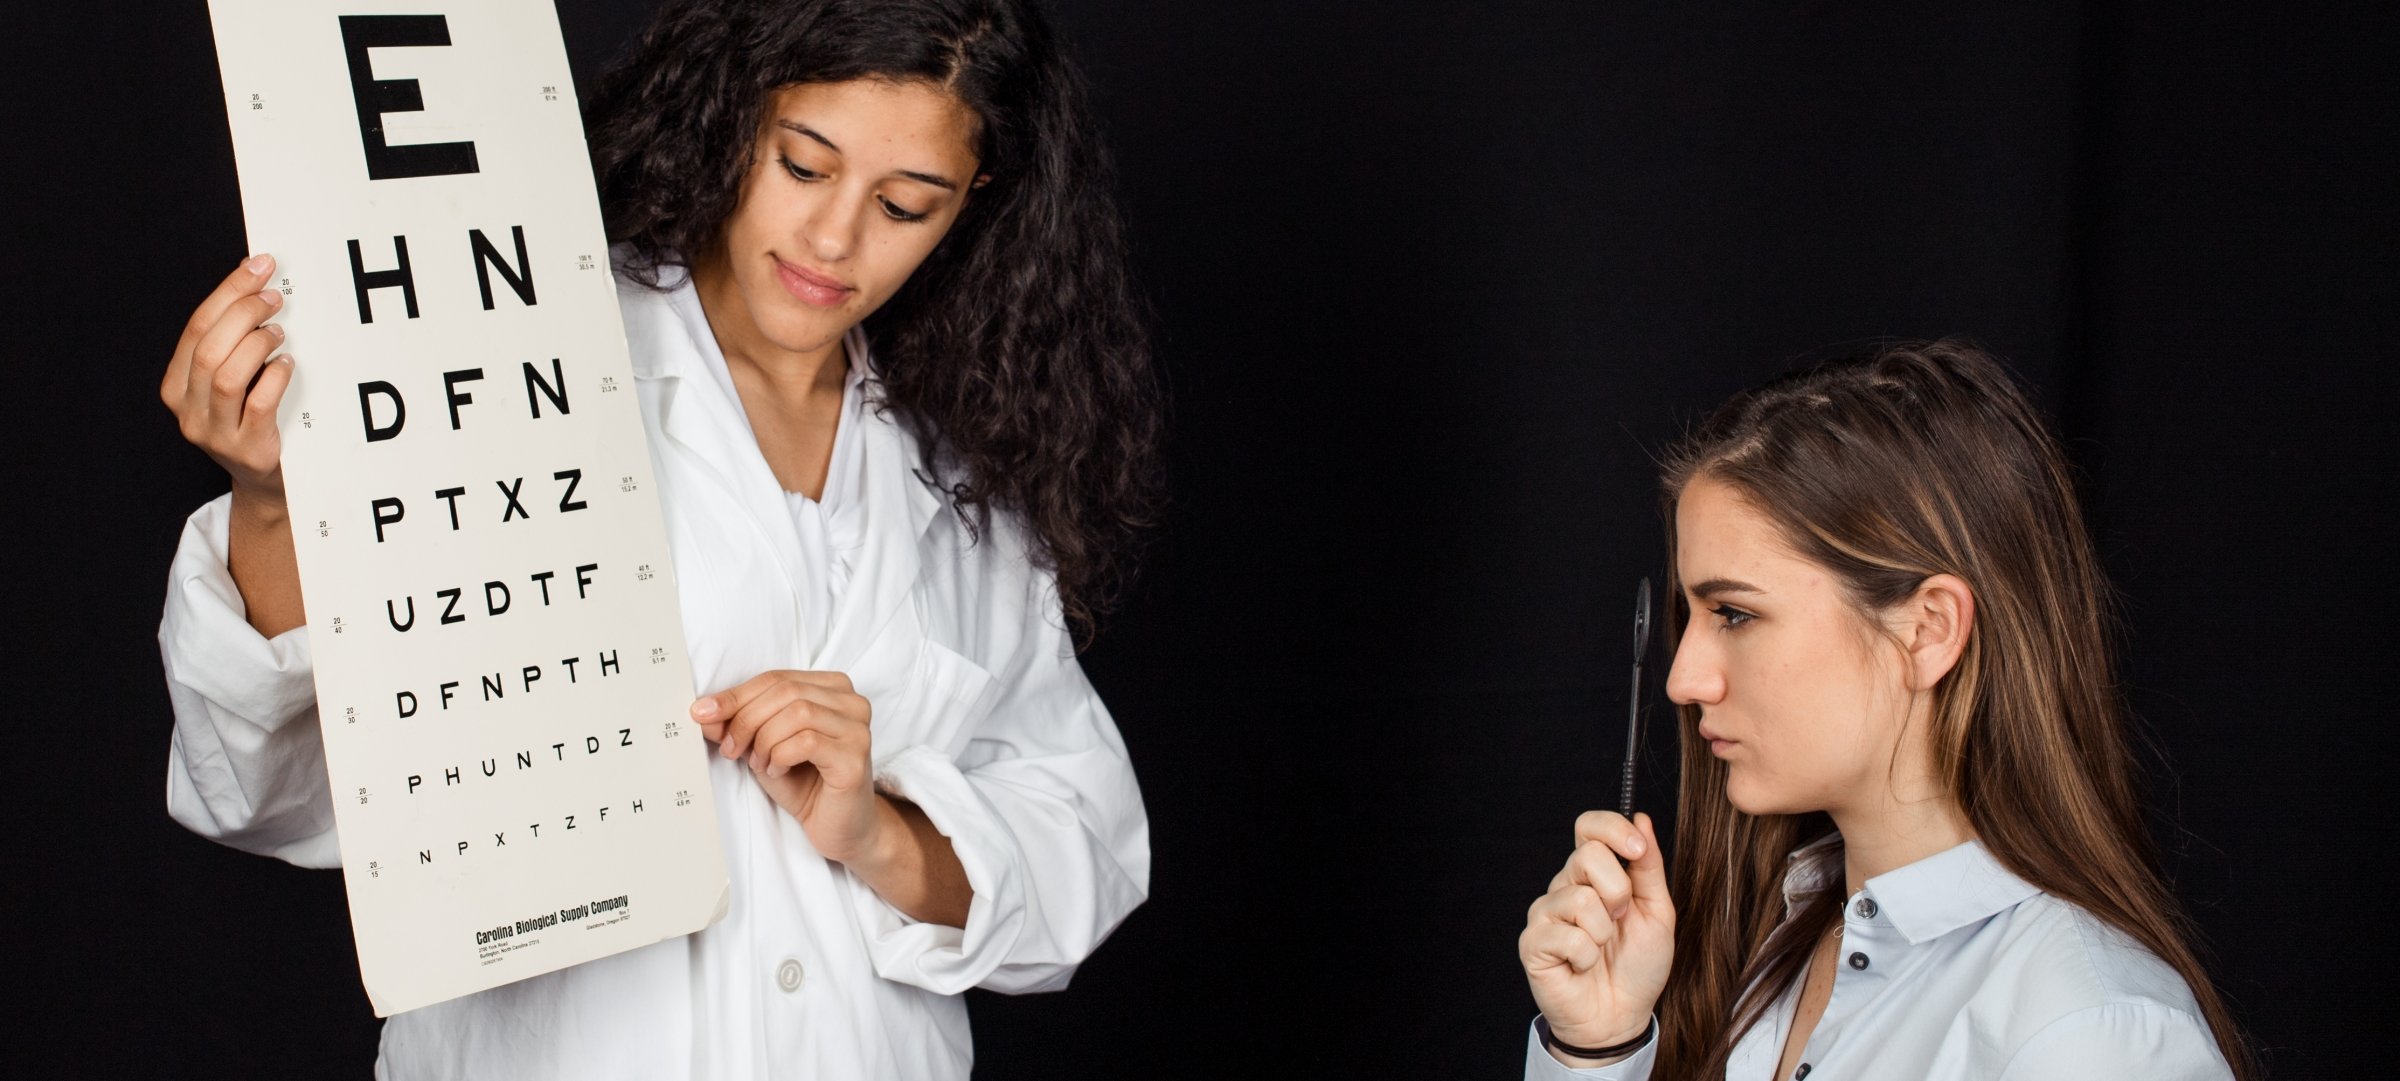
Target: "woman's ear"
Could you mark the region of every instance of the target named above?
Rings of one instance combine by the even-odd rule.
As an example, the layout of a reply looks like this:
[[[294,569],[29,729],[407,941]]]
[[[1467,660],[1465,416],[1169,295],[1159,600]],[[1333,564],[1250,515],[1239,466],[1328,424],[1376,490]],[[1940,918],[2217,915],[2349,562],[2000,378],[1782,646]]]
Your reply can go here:
[[[1927,577],[1901,608],[1903,618],[1902,639],[1906,643],[1910,690],[1929,691],[1955,667],[1972,632],[1976,611],[1974,592],[1963,579],[1949,573]]]

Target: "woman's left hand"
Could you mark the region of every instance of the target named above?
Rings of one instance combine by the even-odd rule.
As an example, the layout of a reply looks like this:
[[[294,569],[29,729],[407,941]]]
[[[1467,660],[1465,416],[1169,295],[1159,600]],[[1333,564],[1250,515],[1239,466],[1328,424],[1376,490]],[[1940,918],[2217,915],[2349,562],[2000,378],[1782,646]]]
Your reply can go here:
[[[697,699],[690,714],[727,758],[746,758],[755,778],[778,805],[798,820],[820,854],[848,865],[877,852],[886,816],[880,815],[871,759],[871,705],[841,672],[769,671],[727,690]]]

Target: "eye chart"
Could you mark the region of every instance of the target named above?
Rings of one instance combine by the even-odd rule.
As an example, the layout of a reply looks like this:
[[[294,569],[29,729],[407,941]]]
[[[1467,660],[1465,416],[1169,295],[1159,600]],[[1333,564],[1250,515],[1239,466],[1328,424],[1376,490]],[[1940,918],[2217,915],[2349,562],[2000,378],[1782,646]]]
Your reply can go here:
[[[726,885],[701,735],[685,713],[693,695],[666,539],[567,59],[551,0],[210,0],[251,250],[272,253],[295,377],[279,412],[283,459],[346,885],[363,981],[381,1017],[688,933],[716,917]]]

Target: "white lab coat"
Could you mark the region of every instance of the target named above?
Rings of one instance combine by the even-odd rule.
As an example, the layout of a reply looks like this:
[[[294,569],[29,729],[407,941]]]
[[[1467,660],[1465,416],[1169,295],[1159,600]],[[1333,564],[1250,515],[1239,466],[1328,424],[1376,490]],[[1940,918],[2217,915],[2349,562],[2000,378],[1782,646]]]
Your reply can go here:
[[[971,986],[1013,992],[1056,989],[1147,893],[1147,820],[1120,735],[1077,664],[1050,576],[1030,566],[1027,534],[1011,515],[997,513],[976,543],[945,496],[918,473],[917,441],[891,416],[856,410],[856,549],[836,606],[805,630],[795,599],[824,569],[804,566],[791,510],[738,408],[704,366],[708,332],[686,284],[674,298],[625,284],[619,293],[699,691],[716,692],[770,669],[842,670],[871,704],[873,757],[880,785],[917,803],[953,845],[975,892],[964,930],[911,921],[813,848],[797,821],[770,802],[743,764],[709,756],[732,894],[725,918],[698,933],[389,1018],[383,1033],[379,1077],[965,1079],[973,1056],[962,993]],[[166,788],[171,816],[196,832],[234,847],[315,868],[339,865],[304,630],[264,639],[249,627],[226,565],[228,496],[192,515],[174,561],[160,637],[175,717]]]

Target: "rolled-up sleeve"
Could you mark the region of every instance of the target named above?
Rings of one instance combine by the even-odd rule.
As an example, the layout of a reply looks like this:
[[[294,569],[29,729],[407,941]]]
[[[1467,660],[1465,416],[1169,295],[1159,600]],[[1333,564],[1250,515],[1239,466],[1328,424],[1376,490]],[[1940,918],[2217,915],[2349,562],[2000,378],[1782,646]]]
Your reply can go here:
[[[204,505],[187,520],[171,569],[158,640],[175,720],[169,748],[167,803],[171,817],[194,832],[230,846],[307,867],[331,868],[340,865],[323,749],[316,716],[312,666],[304,627],[267,639],[248,624],[243,601],[227,567],[229,494]]]
[[[2117,1002],[2088,1007],[2067,1014],[2043,1028],[2017,1050],[2000,1076],[2002,1081],[2077,1081],[2139,1077],[2156,1081],[2230,1081],[2233,1075],[2208,1028],[2191,1012],[2155,1002]]]
[[[865,890],[871,950],[880,975],[939,993],[957,993],[974,986],[1012,994],[1062,989],[1078,966],[1147,896],[1150,855],[1147,820],[1134,772],[1114,721],[1081,670],[1060,619],[1049,575],[1028,571],[1022,628],[1013,657],[982,696],[995,700],[954,758],[925,745],[908,748],[880,766],[879,784],[916,804],[951,842],[974,892],[964,929],[912,921]]]

